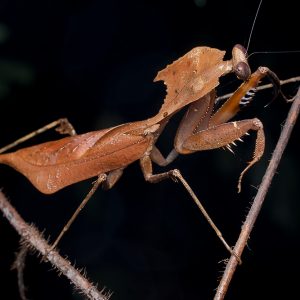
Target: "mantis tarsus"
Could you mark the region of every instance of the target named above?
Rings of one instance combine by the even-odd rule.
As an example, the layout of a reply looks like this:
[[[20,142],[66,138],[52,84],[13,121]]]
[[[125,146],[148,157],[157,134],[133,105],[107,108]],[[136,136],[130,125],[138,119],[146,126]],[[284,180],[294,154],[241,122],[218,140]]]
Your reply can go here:
[[[188,190],[209,221],[228,250],[232,251],[183,178],[178,170],[172,170],[157,174],[152,173],[152,161],[163,167],[172,162],[180,154],[188,154],[198,151],[226,147],[240,139],[251,130],[257,131],[257,136],[253,158],[246,168],[241,173],[238,182],[238,190],[240,191],[242,178],[246,171],[261,158],[265,146],[263,127],[262,123],[257,119],[229,122],[241,108],[249,103],[254,95],[256,87],[264,76],[268,76],[274,85],[276,92],[280,92],[280,85],[277,76],[266,67],[260,67],[252,74],[246,58],[246,50],[240,45],[235,45],[232,51],[232,60],[223,61],[224,52],[210,47],[196,47],[158,73],[154,81],[163,80],[167,87],[167,95],[158,113],[147,120],[124,124],[110,128],[79,135],[75,135],[75,131],[70,124],[63,121],[55,122],[32,134],[33,135],[60,124],[59,130],[64,133],[68,132],[72,135],[56,141],[48,142],[19,150],[15,152],[0,155],[0,163],[6,164],[14,168],[28,178],[37,189],[43,193],[50,194],[74,183],[96,176],[98,179],[93,189],[80,206],[53,245],[55,247],[63,234],[69,227],[79,212],[93,193],[98,185],[102,184],[104,188],[111,189],[121,176],[125,167],[138,159],[145,179],[150,182],[155,183],[170,177],[175,180],[179,179]],[[174,148],[166,158],[162,156],[155,144],[171,117],[186,106],[188,108],[178,128],[174,142]],[[244,81],[231,98],[226,101],[218,110],[214,112],[215,90],[219,83],[219,78],[231,72],[235,73],[239,79]],[[31,136],[28,136],[2,149],[2,153]]]

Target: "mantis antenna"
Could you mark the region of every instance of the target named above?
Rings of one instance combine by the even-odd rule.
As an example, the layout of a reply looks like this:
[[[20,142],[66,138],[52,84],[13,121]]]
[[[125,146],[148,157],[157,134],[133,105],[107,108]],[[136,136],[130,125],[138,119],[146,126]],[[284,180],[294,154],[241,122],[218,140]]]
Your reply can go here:
[[[249,35],[247,47],[246,46],[247,53],[250,45],[250,44],[252,36],[252,35],[256,21],[258,14],[260,10],[261,5],[263,0],[260,0],[260,2],[257,9],[254,19],[253,23],[252,24],[251,30]]]

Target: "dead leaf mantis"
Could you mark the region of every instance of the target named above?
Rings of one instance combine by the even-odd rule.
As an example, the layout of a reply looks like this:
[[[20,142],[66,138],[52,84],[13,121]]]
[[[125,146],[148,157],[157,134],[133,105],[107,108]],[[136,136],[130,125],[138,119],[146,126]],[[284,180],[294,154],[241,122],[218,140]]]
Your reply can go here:
[[[1,153],[37,134],[59,125],[58,130],[63,133],[68,133],[72,136],[19,150],[15,152],[0,155],[0,163],[9,165],[27,177],[36,188],[43,193],[50,194],[74,183],[93,177],[99,176],[92,189],[75,212],[53,245],[53,249],[100,184],[106,189],[112,188],[122,175],[124,169],[130,164],[139,160],[145,180],[154,183],[169,178],[180,180],[192,197],[227,249],[232,252],[230,247],[178,170],[171,170],[157,174],[153,174],[152,167],[152,161],[161,166],[166,166],[174,160],[178,154],[188,154],[198,151],[226,147],[230,148],[230,144],[240,139],[251,130],[256,131],[257,135],[253,158],[240,175],[238,182],[238,190],[240,191],[242,178],[246,171],[260,159],[264,151],[265,140],[262,123],[257,119],[252,119],[229,122],[241,108],[249,103],[254,95],[255,89],[263,77],[268,76],[274,85],[276,92],[280,91],[280,84],[276,75],[266,67],[259,67],[252,75],[246,56],[246,50],[240,45],[234,45],[232,52],[232,59],[225,61],[223,59],[225,52],[217,49],[206,47],[196,47],[157,74],[155,81],[163,80],[167,87],[167,95],[162,106],[156,115],[143,121],[128,123],[102,130],[76,135],[72,126],[64,119],[56,121],[1,149]],[[165,159],[162,155],[155,144],[171,117],[186,106],[189,106],[178,128],[174,142],[174,148]],[[215,95],[215,89],[219,83],[219,78],[233,71],[243,82],[231,98],[226,101],[218,110],[214,111]]]

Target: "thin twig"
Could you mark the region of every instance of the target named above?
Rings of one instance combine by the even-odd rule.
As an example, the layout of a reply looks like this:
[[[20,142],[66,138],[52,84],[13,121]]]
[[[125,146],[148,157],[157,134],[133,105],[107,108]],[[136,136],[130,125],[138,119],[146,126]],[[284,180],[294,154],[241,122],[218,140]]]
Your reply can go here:
[[[23,300],[28,300],[26,296],[26,291],[27,289],[24,283],[24,278],[25,260],[29,249],[23,242],[21,242],[20,250],[16,255],[16,257],[14,262],[11,268],[17,270],[18,286],[20,297]]]
[[[253,203],[244,223],[239,237],[233,250],[240,258],[246,244],[254,225],[260,211],[266,195],[281,158],[284,150],[287,144],[293,128],[296,122],[299,113],[300,105],[300,87],[291,107],[286,121],[277,144],[268,167],[262,181]],[[236,269],[238,262],[232,254],[228,263],[215,295],[214,300],[222,300],[225,296],[232,278]]]
[[[280,85],[284,85],[289,83],[298,82],[300,81],[300,76],[296,76],[298,77],[293,77],[285,80],[281,80],[280,83]],[[217,97],[215,102],[217,103],[218,101],[223,100],[230,98],[233,94],[234,93],[230,93]],[[273,86],[273,84],[267,84],[259,86],[256,89],[257,91],[266,89],[274,87]]]
[[[57,251],[51,250],[51,246],[47,242],[41,235],[36,228],[27,224],[21,217],[8,201],[2,192],[0,192],[0,210],[2,210],[4,216],[10,223],[15,229],[26,243],[28,247],[39,252],[43,256],[43,260],[48,260],[58,271],[66,276],[75,287],[77,291],[78,290],[85,295],[88,299],[95,300],[109,300],[109,295],[105,295],[102,291],[97,290],[97,288],[90,282],[77,270],[71,265],[71,262],[65,259],[59,255]]]

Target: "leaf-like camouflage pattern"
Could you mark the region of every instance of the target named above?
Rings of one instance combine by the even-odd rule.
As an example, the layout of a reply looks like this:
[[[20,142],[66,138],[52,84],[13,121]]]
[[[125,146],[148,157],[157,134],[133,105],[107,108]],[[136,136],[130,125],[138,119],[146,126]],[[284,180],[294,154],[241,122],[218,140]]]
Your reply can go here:
[[[167,95],[161,108],[157,115],[144,121],[129,123],[112,128],[88,133],[26,148],[10,153],[0,155],[0,162],[11,166],[28,178],[37,189],[44,193],[53,193],[66,186],[103,173],[122,168],[139,159],[145,154],[151,142],[151,134],[157,134],[160,126],[158,123],[186,105],[197,100],[213,90],[219,84],[219,77],[229,72],[231,67],[230,62],[223,62],[224,52],[219,50],[207,47],[197,47],[192,50],[157,74],[155,81],[163,80],[167,86]]]
[[[6,164],[14,168],[28,178],[35,187],[42,192],[48,194],[53,193],[69,185],[98,175],[107,172],[124,167],[141,157],[148,147],[149,140],[138,135],[134,136],[126,134],[127,127],[131,128],[130,124],[124,124],[122,130],[112,138],[106,140],[105,136],[115,129],[114,128],[91,132],[84,134],[65,138],[55,141],[48,142],[34,146],[21,149],[15,152],[0,155],[0,163]]]
[[[164,100],[164,102],[157,116],[158,117],[165,117],[177,111],[188,104],[197,100],[205,95],[215,88],[219,83],[219,77],[231,71],[229,62],[224,62],[223,59],[225,52],[214,48],[204,47],[196,47],[158,73],[154,80],[155,81],[163,80],[167,88],[167,94]]]

